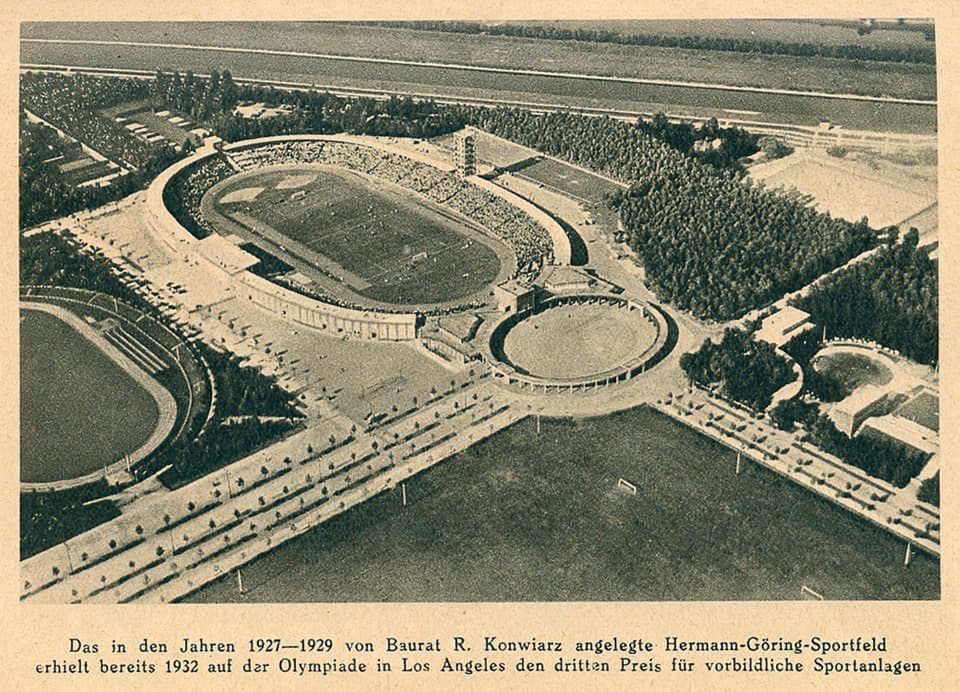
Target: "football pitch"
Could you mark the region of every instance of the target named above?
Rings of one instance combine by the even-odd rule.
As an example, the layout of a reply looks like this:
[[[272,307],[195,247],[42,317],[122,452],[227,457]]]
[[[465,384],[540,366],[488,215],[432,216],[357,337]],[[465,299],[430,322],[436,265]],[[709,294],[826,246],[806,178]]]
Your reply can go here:
[[[503,261],[494,242],[475,231],[467,231],[461,224],[405,194],[372,183],[353,174],[329,167],[269,172],[236,180],[218,190],[217,210],[257,234],[270,238],[283,251],[288,251],[364,297],[383,302],[406,305],[438,303],[469,297],[497,279]]]
[[[408,507],[403,508],[399,489],[376,497],[242,568],[246,593],[239,597],[233,576],[210,584],[186,600],[195,602],[490,601],[799,599],[803,585],[831,599],[935,599],[939,597],[939,561],[917,553],[908,569],[903,566],[903,543],[762,467],[747,463],[738,477],[732,452],[649,408],[642,408],[598,418],[581,420],[544,420],[539,436],[529,418],[407,482]],[[636,496],[615,489],[619,477],[638,486]]]
[[[157,424],[159,412],[152,396],[93,344],[67,324],[52,315],[34,310],[22,310],[20,323],[21,341],[21,417],[21,482],[49,482],[81,476],[118,461],[123,455],[140,447],[150,436]]]
[[[577,168],[549,158],[545,158],[533,164],[522,169],[519,174],[540,183],[546,184],[562,192],[591,203],[597,203],[603,201],[605,194],[610,193],[617,189],[617,185],[600,177]]]

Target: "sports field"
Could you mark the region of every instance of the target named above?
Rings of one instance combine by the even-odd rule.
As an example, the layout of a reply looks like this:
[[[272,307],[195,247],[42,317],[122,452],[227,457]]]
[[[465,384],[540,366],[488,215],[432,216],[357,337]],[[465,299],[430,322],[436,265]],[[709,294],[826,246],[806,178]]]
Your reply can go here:
[[[252,563],[243,570],[246,594],[239,598],[234,577],[210,584],[187,600],[198,602],[250,601],[269,602],[405,601],[797,599],[803,584],[831,599],[930,599],[939,597],[939,562],[919,554],[906,570],[900,541],[750,462],[737,477],[730,451],[650,409],[642,408],[596,419],[544,420],[540,436],[529,418],[406,483],[409,506],[403,509],[398,490],[371,500]],[[639,486],[635,497],[614,488],[620,476]]]
[[[21,482],[48,482],[81,476],[113,463],[142,445],[150,436],[157,424],[159,412],[152,396],[93,344],[64,322],[52,315],[34,310],[22,310],[20,314],[21,382]]]
[[[751,168],[751,178],[763,181],[768,188],[797,189],[801,194],[813,196],[813,205],[818,210],[855,223],[866,216],[872,227],[879,228],[902,222],[934,204],[937,198],[936,182],[924,184],[916,180],[905,177],[903,171],[880,172],[859,161],[835,158],[823,153],[803,151],[781,159]]]
[[[330,167],[266,172],[233,180],[216,190],[216,210],[241,224],[254,235],[269,239],[279,250],[290,253],[319,269],[323,274],[348,286],[353,292],[373,300],[404,305],[438,303],[468,297],[495,281],[501,269],[501,260],[494,248],[494,242],[419,202],[412,195],[388,190],[385,183],[377,187],[360,176]]]
[[[505,336],[503,349],[505,355],[512,364],[535,376],[556,379],[579,378],[610,371],[639,355],[656,340],[656,328],[638,312],[630,312],[620,307],[605,305],[570,304],[552,308],[529,317],[516,324]]]
[[[601,202],[606,194],[614,191],[618,186],[614,183],[575,167],[552,159],[545,158],[521,170],[519,174],[538,182],[543,183],[571,196],[593,203]]]

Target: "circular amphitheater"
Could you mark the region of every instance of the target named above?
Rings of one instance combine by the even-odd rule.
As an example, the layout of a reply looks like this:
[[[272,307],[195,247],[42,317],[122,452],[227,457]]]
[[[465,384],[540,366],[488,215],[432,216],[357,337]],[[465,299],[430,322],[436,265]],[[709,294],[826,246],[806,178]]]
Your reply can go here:
[[[382,139],[344,135],[301,135],[258,138],[204,151],[169,168],[150,186],[146,210],[153,229],[168,247],[189,260],[200,260],[228,275],[242,296],[284,318],[333,334],[368,339],[404,340],[416,338],[423,316],[490,305],[493,285],[511,278],[532,279],[546,263],[570,263],[570,241],[557,222],[528,201],[480,177],[461,178],[448,165]]]
[[[583,391],[630,380],[661,360],[670,349],[670,325],[667,317],[658,306],[611,295],[574,295],[549,298],[527,313],[508,315],[492,328],[488,344],[494,377],[503,384],[548,392]]]
[[[104,480],[115,484],[138,480],[156,471],[157,453],[202,426],[212,407],[208,373],[183,340],[151,316],[112,297],[87,290],[48,286],[22,286],[20,292],[21,348],[21,489],[27,491],[62,490]]]

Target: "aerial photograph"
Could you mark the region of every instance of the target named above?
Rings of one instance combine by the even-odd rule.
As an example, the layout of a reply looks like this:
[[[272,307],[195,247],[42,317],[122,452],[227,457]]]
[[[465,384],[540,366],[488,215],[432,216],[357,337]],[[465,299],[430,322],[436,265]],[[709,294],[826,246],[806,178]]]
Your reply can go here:
[[[19,37],[20,602],[28,603],[241,603],[940,600],[940,531],[937,59],[935,21],[918,18],[450,21],[24,22]]]

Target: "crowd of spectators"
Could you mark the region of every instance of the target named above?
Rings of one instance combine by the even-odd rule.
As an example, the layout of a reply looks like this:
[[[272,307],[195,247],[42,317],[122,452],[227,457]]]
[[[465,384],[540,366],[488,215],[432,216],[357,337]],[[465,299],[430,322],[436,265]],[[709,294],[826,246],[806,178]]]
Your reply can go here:
[[[196,237],[202,239],[216,232],[215,227],[205,218],[200,209],[203,196],[207,191],[219,182],[236,173],[235,169],[220,154],[207,159],[198,165],[189,167],[178,173],[164,189],[164,203],[180,224]]]

